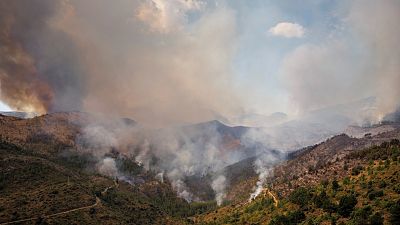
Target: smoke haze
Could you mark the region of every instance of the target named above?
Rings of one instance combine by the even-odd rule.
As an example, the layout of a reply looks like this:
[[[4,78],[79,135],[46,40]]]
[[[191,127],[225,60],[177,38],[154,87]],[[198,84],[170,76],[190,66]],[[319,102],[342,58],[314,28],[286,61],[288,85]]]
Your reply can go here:
[[[340,32],[317,44],[307,44],[300,46],[287,56],[282,67],[282,80],[288,90],[294,110],[305,112],[326,106],[349,102],[372,96],[377,97],[376,114],[378,121],[386,114],[395,110],[399,104],[398,98],[400,94],[399,90],[400,78],[400,54],[398,50],[397,43],[400,38],[400,30],[395,21],[400,21],[400,3],[394,0],[376,1],[360,1],[356,0],[351,3],[347,13],[343,17]]]
[[[263,1],[163,0],[14,0],[0,2],[0,99],[13,109],[41,114],[60,111],[86,111],[111,116],[133,118],[147,129],[121,121],[93,123],[84,128],[77,142],[97,160],[96,169],[107,176],[122,176],[114,159],[108,155],[113,148],[132,158],[147,170],[155,170],[160,183],[168,179],[179,196],[189,201],[198,199],[189,190],[184,178],[211,174],[211,186],[219,205],[223,202],[228,181],[222,171],[226,166],[250,156],[246,151],[227,151],[228,147],[221,145],[227,139],[220,131],[219,124],[214,122],[196,130],[173,126],[211,120],[237,118],[241,121],[257,121],[251,125],[268,127],[250,130],[230,143],[235,146],[238,142],[250,149],[256,143],[262,144],[261,154],[254,165],[260,177],[251,199],[261,192],[272,165],[283,158],[280,153],[270,154],[269,150],[287,151],[313,144],[339,132],[352,123],[362,124],[378,122],[387,114],[398,120],[398,114],[389,114],[399,108],[400,86],[400,52],[397,47],[400,36],[400,2],[396,0],[375,1],[371,0],[338,1],[329,15],[337,22],[326,31],[325,24],[312,25],[306,18],[299,21],[284,21],[290,18],[301,18],[288,15],[282,11],[301,7],[292,1],[285,0],[267,4]],[[326,0],[302,1],[305,6],[320,6]],[[272,117],[257,116],[259,112],[272,112],[285,111]],[[147,127],[165,129],[148,131]],[[278,122],[274,128],[270,127],[272,122]],[[154,155],[160,160],[155,164]],[[241,117],[245,113],[251,118]],[[284,29],[277,24],[285,24]]]
[[[117,3],[106,1],[34,1],[16,0],[10,5],[1,2],[2,51],[1,68],[2,100],[14,108],[20,110],[30,109],[41,113],[59,111],[84,110],[132,117],[146,124],[160,126],[167,124],[209,120],[216,112],[228,115],[236,109],[237,105],[235,94],[230,89],[230,62],[235,49],[235,19],[232,11],[226,8],[212,9],[186,27],[187,15],[190,11],[200,11],[200,5],[194,1],[160,1],[156,4],[152,1],[121,1]],[[179,15],[173,14],[175,7],[181,8]],[[223,26],[223,33],[219,30]]]
[[[243,45],[238,32],[247,21],[235,2],[229,3],[208,1],[158,0],[133,1],[129,0],[115,2],[105,1],[49,0],[41,1],[16,0],[0,3],[1,51],[0,65],[1,99],[16,110],[33,111],[40,113],[59,111],[81,110],[132,117],[149,126],[162,126],[210,120],[217,115],[230,117],[252,108],[250,102],[264,108],[270,108],[267,102],[262,102],[262,98],[249,100],[257,91],[244,85],[240,86],[232,64],[237,60],[238,49]],[[341,22],[333,32],[320,41],[305,42],[286,55],[279,70],[282,85],[289,98],[289,105],[284,107],[295,113],[373,96],[378,97],[379,118],[392,111],[398,106],[399,87],[399,53],[396,49],[400,31],[395,21],[399,21],[400,4],[394,0],[380,1],[356,1],[338,4],[337,9]],[[313,35],[312,30],[307,35]]]

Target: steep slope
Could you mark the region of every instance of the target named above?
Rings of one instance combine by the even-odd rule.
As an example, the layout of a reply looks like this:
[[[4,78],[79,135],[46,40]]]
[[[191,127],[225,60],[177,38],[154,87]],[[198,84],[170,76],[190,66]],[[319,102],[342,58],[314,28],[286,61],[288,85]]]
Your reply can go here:
[[[165,179],[160,181],[152,171],[147,171],[133,159],[114,148],[108,147],[104,153],[104,159],[113,159],[116,167],[124,176],[120,176],[118,188],[114,186],[114,177],[100,175],[99,160],[89,151],[85,150],[86,144],[77,141],[88,124],[98,123],[91,115],[83,113],[57,113],[29,119],[0,116],[0,223],[24,220],[28,220],[22,223],[79,224],[179,224],[184,222],[184,218],[216,207],[215,202],[189,204],[184,199],[178,198],[169,181]],[[124,119],[117,121],[118,125],[122,123],[128,126],[136,126],[132,120]]]
[[[373,224],[398,224],[398,219],[400,215],[400,176],[398,172],[400,168],[399,158],[400,154],[399,141],[354,152],[350,157],[354,160],[359,160],[358,166],[351,169],[351,173],[343,178],[326,180],[314,185],[303,186],[295,189],[287,197],[276,197],[275,192],[267,190],[253,202],[232,207],[225,207],[213,212],[197,217],[199,224],[265,224],[276,225],[281,224],[285,225],[294,224],[358,224],[362,225]]]
[[[349,172],[342,169],[346,165],[350,168],[356,165],[357,161],[346,160],[346,156],[355,151],[364,149],[372,146],[379,145],[384,142],[389,142],[393,139],[400,139],[400,129],[396,129],[391,131],[358,139],[349,137],[344,134],[336,136],[310,148],[307,148],[291,155],[293,159],[276,167],[274,171],[274,188],[283,195],[286,195],[288,191],[292,190],[294,187],[315,184],[327,177],[342,177],[349,173]],[[291,189],[289,186],[288,180],[290,180]]]
[[[87,173],[61,160],[48,159],[45,155],[33,154],[12,144],[0,142],[0,158],[1,162],[0,167],[0,196],[0,223],[9,222],[24,219],[34,218],[26,223],[41,222],[45,221],[49,224],[69,224],[73,223],[84,224],[97,224],[101,223],[114,224],[162,224],[175,223],[171,216],[160,207],[154,204],[155,198],[149,197],[147,193],[142,191],[136,187],[123,182],[117,187],[113,185],[113,180],[95,173]],[[67,213],[49,217],[49,215],[63,212]],[[173,193],[170,189],[163,187],[164,191]],[[170,201],[181,201],[171,196]]]
[[[289,155],[289,160],[275,167],[273,175],[268,181],[264,193],[250,203],[245,202],[228,205],[220,208],[213,212],[198,216],[195,220],[200,224],[295,224],[299,223],[312,224],[329,224],[333,223],[360,224],[372,224],[376,220],[388,223],[400,214],[399,170],[400,142],[400,129],[397,129],[359,139],[349,137],[343,134],[316,145],[305,148]],[[278,206],[274,205],[278,202]]]

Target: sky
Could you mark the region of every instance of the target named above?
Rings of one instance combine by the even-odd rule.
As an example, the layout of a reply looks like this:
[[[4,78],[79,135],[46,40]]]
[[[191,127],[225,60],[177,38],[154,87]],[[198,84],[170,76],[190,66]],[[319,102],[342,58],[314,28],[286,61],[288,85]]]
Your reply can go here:
[[[12,109],[8,106],[6,105],[2,102],[0,102],[0,111],[12,111]]]
[[[187,12],[182,16],[187,18],[177,18],[177,20],[188,20],[188,24],[196,22],[198,15],[208,10],[203,7],[211,7],[216,5],[229,8],[235,11],[235,21],[237,28],[236,38],[237,50],[232,62],[234,81],[236,85],[244,89],[250,89],[254,90],[250,99],[254,99],[250,107],[255,109],[245,109],[245,111],[250,111],[255,110],[261,113],[267,114],[276,111],[288,111],[287,103],[288,101],[288,96],[279,80],[279,71],[280,65],[285,56],[299,46],[306,43],[320,41],[321,38],[325,38],[331,32],[331,28],[341,22],[336,18],[335,3],[327,0],[316,0],[293,3],[293,1],[266,1],[262,0],[248,1],[197,1],[202,3],[202,9]],[[274,33],[271,29],[282,23],[287,23],[289,27],[284,27],[280,30],[288,30],[288,32],[296,32],[290,30],[291,26],[297,26],[303,30],[300,35],[289,36],[279,33]],[[171,21],[169,26],[173,26],[181,21]],[[260,104],[260,101],[268,102],[267,106]],[[181,1],[171,1],[171,5],[179,3]],[[7,109],[3,102],[1,108]],[[167,29],[165,28],[153,28],[156,29]],[[163,1],[153,1],[162,3]]]
[[[271,111],[282,111],[286,112],[290,110],[288,106],[289,96],[282,83],[279,76],[282,62],[288,54],[293,51],[298,47],[307,43],[318,43],[328,36],[334,31],[330,30],[341,22],[336,17],[336,7],[331,1],[233,1],[232,6],[238,10],[239,42],[239,50],[235,60],[235,74],[239,84],[245,85],[244,89],[251,89],[256,90],[254,94],[254,110],[260,113],[271,113]],[[290,29],[293,27],[299,27],[303,31],[297,35],[287,35],[277,32],[273,32],[274,28],[291,33],[297,33]],[[260,103],[260,98],[269,103],[263,106]],[[289,25],[285,27],[278,26],[285,23]]]
[[[172,124],[203,121],[218,116],[231,117],[243,114],[268,114],[279,111],[292,115],[303,114],[316,109],[370,97],[377,97],[380,114],[388,113],[399,107],[399,51],[395,51],[400,32],[396,23],[400,18],[400,3],[395,0],[372,1],[310,0],[299,1],[287,0],[274,1],[262,0],[245,1],[241,0],[122,0],[117,2],[86,0],[54,0],[36,1],[32,11],[27,0],[17,0],[10,4],[0,4],[2,34],[0,41],[4,46],[0,60],[0,78],[2,83],[1,108],[5,104],[16,110],[43,112],[78,110],[99,112],[131,117],[137,120],[162,126]]]

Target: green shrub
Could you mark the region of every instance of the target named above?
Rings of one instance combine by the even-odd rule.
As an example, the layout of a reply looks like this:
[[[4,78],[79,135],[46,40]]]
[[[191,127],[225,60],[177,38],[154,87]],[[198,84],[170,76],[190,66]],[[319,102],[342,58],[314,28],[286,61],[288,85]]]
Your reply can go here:
[[[375,213],[371,216],[370,217],[369,222],[370,220],[370,225],[383,225],[384,219],[381,213],[377,212],[378,213]]]
[[[353,212],[354,208],[357,203],[357,199],[356,199],[355,195],[351,194],[350,195],[346,195],[341,198],[339,202],[338,211],[339,214],[345,217],[347,217]]]
[[[303,187],[299,187],[301,188],[298,188],[290,194],[289,199],[292,203],[302,206],[304,206],[308,204],[311,201],[312,197],[312,193],[307,189]]]
[[[397,202],[391,206],[389,210],[390,214],[390,216],[389,220],[391,223],[391,224],[395,225],[399,225],[400,223],[400,200],[397,200]]]
[[[337,180],[335,178],[332,182],[332,190],[336,191],[337,190],[338,190],[340,186],[339,185]]]
[[[254,202],[250,206],[245,209],[245,213],[251,213],[253,212],[262,210],[272,205],[273,205],[273,200],[269,198],[263,198],[262,200]]]
[[[368,198],[371,200],[373,200],[377,197],[382,197],[384,194],[382,190],[377,191],[373,190],[369,193],[368,194]]]
[[[278,215],[272,218],[272,219],[269,224],[270,225],[289,225],[298,224],[304,221],[306,217],[305,216],[304,212],[300,211],[296,211],[292,212],[289,212],[286,216],[284,215]]]
[[[321,193],[313,198],[314,203],[316,207],[321,208],[325,211],[330,212],[335,212],[336,210],[336,206],[330,199],[326,194],[327,193],[323,190]]]
[[[360,165],[357,165],[357,166],[353,168],[351,174],[354,176],[356,176],[360,174],[363,169],[364,168]]]
[[[400,194],[400,184],[398,184],[394,186],[393,189],[397,194]]]
[[[368,224],[369,218],[370,213],[371,215],[372,209],[370,206],[367,206],[360,209],[355,210],[352,214],[352,221],[354,225],[363,225]]]

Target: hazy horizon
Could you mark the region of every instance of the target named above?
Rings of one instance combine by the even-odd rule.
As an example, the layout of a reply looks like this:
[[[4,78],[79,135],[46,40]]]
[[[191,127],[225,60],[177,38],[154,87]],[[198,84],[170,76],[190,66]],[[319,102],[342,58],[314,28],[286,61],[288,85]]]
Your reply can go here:
[[[400,34],[396,21],[400,20],[400,2],[393,0],[377,1],[330,1],[326,0],[306,1],[299,3],[286,0],[277,2],[260,1],[178,0],[125,0],[116,2],[85,0],[34,1],[28,4],[23,0],[17,0],[10,3],[0,3],[0,27],[3,32],[0,36],[1,52],[0,63],[1,101],[12,109],[19,111],[33,111],[39,114],[58,111],[88,111],[133,118],[147,125],[157,127],[211,120],[217,117],[229,118],[249,114],[268,115],[275,112],[283,112],[292,117],[304,115],[314,110],[334,105],[344,104],[373,96],[377,98],[373,117],[375,121],[398,108],[400,56],[396,49]]]

